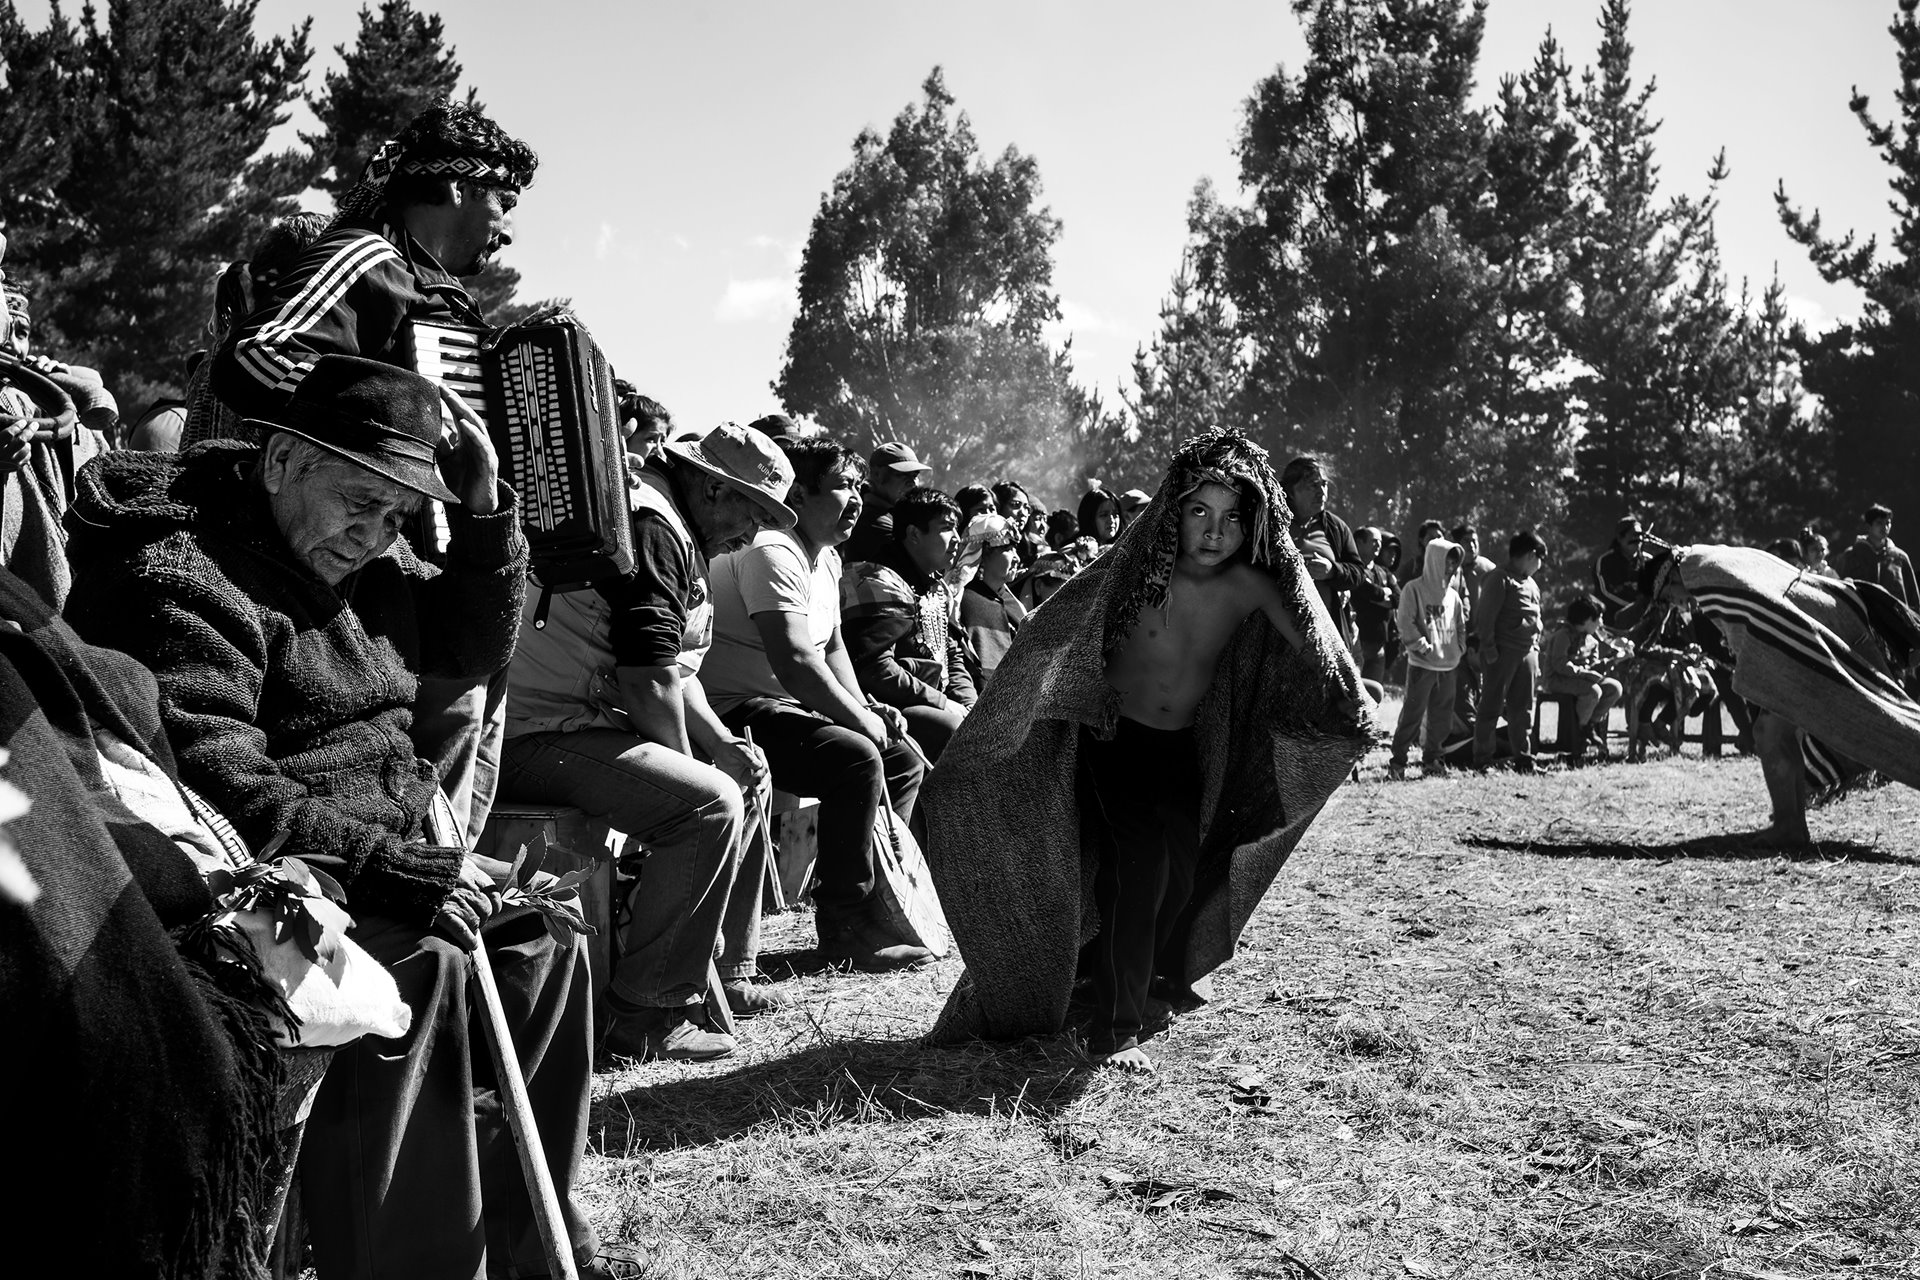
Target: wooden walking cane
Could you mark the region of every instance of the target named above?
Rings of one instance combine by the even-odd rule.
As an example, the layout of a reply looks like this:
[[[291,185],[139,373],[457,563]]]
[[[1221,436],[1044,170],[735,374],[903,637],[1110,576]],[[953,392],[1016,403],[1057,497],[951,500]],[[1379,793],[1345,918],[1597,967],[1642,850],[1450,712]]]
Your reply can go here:
[[[471,952],[474,973],[479,986],[497,1080],[506,1096],[504,1108],[524,1179],[535,1205],[537,1223],[552,1280],[578,1280],[571,1244],[513,1043],[502,1000],[483,940]]]
[[[573,1252],[514,1045],[499,988],[482,936],[470,954],[498,1085],[505,1095],[503,1108],[524,1179],[534,1205],[536,1221],[552,1280],[579,1280]],[[457,823],[443,791],[437,794],[432,814],[447,841],[471,852],[463,825]]]

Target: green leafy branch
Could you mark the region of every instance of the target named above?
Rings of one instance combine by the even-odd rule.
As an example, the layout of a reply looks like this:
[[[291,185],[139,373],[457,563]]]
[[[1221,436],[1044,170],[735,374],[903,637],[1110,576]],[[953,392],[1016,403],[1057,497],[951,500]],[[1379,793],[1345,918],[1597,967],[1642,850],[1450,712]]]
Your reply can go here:
[[[270,914],[274,942],[283,944],[291,938],[309,959],[326,965],[338,957],[340,942],[353,922],[343,908],[347,894],[332,876],[294,856],[274,857],[287,838],[287,832],[280,832],[261,850],[257,861],[240,868],[215,870],[207,876],[206,885],[215,903],[212,915],[263,909]]]
[[[537,878],[549,852],[555,848],[571,854],[571,849],[548,841],[545,831],[541,831],[528,843],[521,845],[509,871],[507,886],[502,895],[503,905],[527,907],[539,913],[550,935],[561,944],[570,944],[574,935],[595,935],[599,931],[584,918],[576,891],[598,868],[591,863],[542,883]]]

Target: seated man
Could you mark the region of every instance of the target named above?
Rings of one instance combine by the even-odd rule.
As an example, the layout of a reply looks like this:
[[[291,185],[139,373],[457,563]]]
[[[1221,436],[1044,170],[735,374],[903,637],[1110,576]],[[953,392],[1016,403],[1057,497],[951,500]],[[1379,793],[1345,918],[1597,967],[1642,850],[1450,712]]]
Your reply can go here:
[[[831,440],[802,439],[784,445],[796,476],[786,499],[797,515],[792,529],[763,529],[748,546],[714,561],[715,639],[702,669],[702,684],[724,723],[736,732],[749,730],[770,763],[775,786],[819,799],[815,901],[820,954],[871,972],[922,964],[932,959],[928,950],[893,938],[876,910],[877,872],[872,842],[880,805],[889,803],[902,822],[910,821],[924,771],[898,712],[862,694],[842,642],[839,603],[840,560],[835,547],[847,539],[860,513],[860,459]]]
[[[669,445],[633,473],[630,492],[636,567],[632,573],[551,597],[545,628],[525,626],[510,672],[502,792],[514,800],[572,804],[645,843],[647,857],[608,993],[615,1012],[606,1048],[633,1058],[713,1059],[733,1053],[733,1038],[708,1024],[704,1007],[709,962],[720,939],[721,978],[735,1013],[758,1013],[785,1002],[754,983],[767,845],[743,821],[743,797],[769,787],[764,757],[715,716],[700,682],[701,664],[712,641],[713,608],[708,579],[708,555],[759,527],[790,528],[795,514],[783,501],[793,470],[780,450],[759,431],[726,423],[699,442]]]
[[[428,834],[436,777],[408,736],[417,682],[424,671],[478,681],[505,665],[513,652],[528,560],[512,493],[498,482],[496,459],[483,431],[463,421],[451,446],[442,443],[441,396],[419,375],[353,356],[321,355],[276,418],[261,423],[263,447],[213,441],[183,455],[109,453],[80,472],[68,619],[85,638],[124,649],[153,669],[182,778],[222,811],[255,849],[284,834],[286,850],[330,871],[346,889],[359,943],[390,969],[414,1016],[405,1038],[356,1043],[337,1054],[315,1102],[302,1154],[302,1191],[318,1266],[325,1276],[476,1276],[485,1271],[543,1274],[544,1254],[490,1064],[468,1022],[468,950],[485,941],[497,973],[572,1243],[587,1275],[637,1275],[633,1257],[602,1250],[570,1192],[585,1140],[592,1053],[589,979],[579,944],[558,945],[532,913],[489,923],[506,872]],[[445,570],[426,569],[396,532],[428,497],[447,503],[452,541]]]
[[[966,640],[957,623],[958,604],[944,577],[957,541],[958,508],[945,493],[919,486],[906,493],[892,508],[891,540],[872,561],[848,565],[841,586],[841,623],[847,649],[861,689],[871,698],[902,711],[910,733],[931,762],[935,762],[977,695],[967,664]]]

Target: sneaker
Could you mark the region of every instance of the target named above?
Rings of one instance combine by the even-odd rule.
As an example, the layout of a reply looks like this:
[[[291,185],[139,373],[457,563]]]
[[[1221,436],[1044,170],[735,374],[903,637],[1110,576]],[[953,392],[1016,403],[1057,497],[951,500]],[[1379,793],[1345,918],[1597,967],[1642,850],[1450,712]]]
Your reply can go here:
[[[845,916],[834,913],[817,913],[818,954],[828,961],[848,961],[861,972],[878,973],[925,966],[935,958],[926,948],[901,942],[874,922],[865,906]]]
[[[1428,778],[1444,778],[1449,777],[1452,771],[1444,759],[1436,759],[1431,761],[1426,761],[1422,763],[1423,775]]]
[[[613,1244],[602,1244],[592,1258],[576,1258],[576,1271],[580,1280],[641,1280],[650,1273],[647,1256],[633,1247]]]
[[[737,1017],[749,1017],[779,1011],[792,1006],[793,1000],[771,984],[745,979],[727,981],[722,984],[729,1009]]]
[[[604,1041],[606,1052],[641,1061],[660,1059],[683,1061],[706,1061],[729,1056],[735,1052],[736,1043],[733,1037],[710,1027],[704,1007],[697,1004],[666,1008],[644,1007],[632,1012],[616,1012]]]
[[[1406,765],[1402,762],[1390,762],[1386,770],[1386,777],[1390,780],[1401,781],[1406,779]]]

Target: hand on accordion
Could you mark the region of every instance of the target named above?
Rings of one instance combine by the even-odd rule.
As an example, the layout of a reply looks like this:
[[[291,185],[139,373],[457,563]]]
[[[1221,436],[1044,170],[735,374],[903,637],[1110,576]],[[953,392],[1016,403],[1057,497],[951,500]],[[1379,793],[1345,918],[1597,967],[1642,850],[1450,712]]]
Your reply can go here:
[[[442,439],[439,452],[439,465],[445,482],[468,510],[478,514],[490,514],[498,507],[498,457],[484,424],[466,404],[443,387],[440,394],[452,417],[452,426]]]

